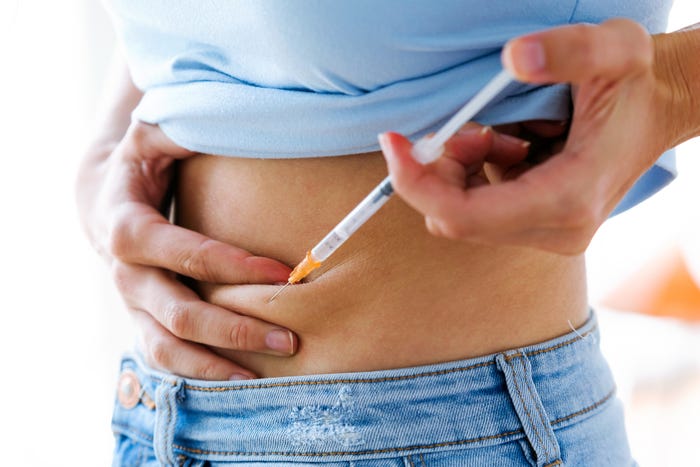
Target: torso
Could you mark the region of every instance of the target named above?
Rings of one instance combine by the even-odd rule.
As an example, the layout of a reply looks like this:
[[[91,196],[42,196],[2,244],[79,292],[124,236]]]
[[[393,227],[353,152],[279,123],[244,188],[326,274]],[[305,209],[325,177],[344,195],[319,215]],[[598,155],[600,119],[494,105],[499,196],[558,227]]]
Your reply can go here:
[[[530,249],[488,246],[432,237],[425,229],[422,217],[396,196],[302,284],[290,287],[277,299],[269,304],[267,300],[278,287],[272,285],[210,286],[200,288],[204,298],[232,296],[239,311],[292,329],[299,337],[298,353],[290,358],[218,349],[219,353],[239,363],[263,377],[370,370],[404,367],[467,358],[539,342],[565,333],[587,318],[584,257],[564,257]],[[261,256],[273,257],[292,266],[387,174],[381,153],[337,157],[273,160],[198,155],[182,163],[179,169],[176,199],[178,223]]]
[[[623,15],[641,21],[651,31],[662,31],[671,0],[493,2],[486,8],[478,1],[420,2],[242,2],[218,1],[205,7],[193,0],[183,2],[108,0],[136,85],[145,92],[132,117],[150,123],[168,126],[167,135],[192,150],[242,156],[283,157],[354,152],[376,148],[376,133],[391,130],[415,137],[439,125],[500,69],[499,49],[514,36],[572,22],[598,22]],[[587,317],[584,258],[562,257],[528,249],[486,246],[435,238],[428,234],[420,216],[395,197],[305,284],[290,287],[277,301],[266,303],[277,287],[258,285],[200,290],[205,299],[228,294],[245,297],[245,313],[291,328],[301,337],[298,353],[290,358],[219,350],[262,376],[392,368],[475,356],[540,341],[566,332]],[[261,160],[248,158],[205,156],[190,158],[181,164],[177,192],[178,222],[210,236],[293,265],[387,174],[381,155],[376,153],[341,157]],[[483,122],[506,123],[516,119],[568,119],[569,94],[513,89],[514,106],[506,98],[485,110]]]

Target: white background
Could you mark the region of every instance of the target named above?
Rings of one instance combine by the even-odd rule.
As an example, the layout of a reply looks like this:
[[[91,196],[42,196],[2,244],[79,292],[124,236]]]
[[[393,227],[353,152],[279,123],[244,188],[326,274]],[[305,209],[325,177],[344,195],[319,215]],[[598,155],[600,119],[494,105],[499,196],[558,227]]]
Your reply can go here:
[[[0,147],[4,155],[0,174],[0,247],[0,275],[2,310],[0,317],[0,441],[2,465],[92,466],[109,465],[113,443],[109,426],[119,354],[131,344],[130,324],[112,288],[106,269],[92,251],[79,228],[73,198],[73,184],[78,161],[92,130],[91,120],[112,48],[113,38],[108,21],[97,2],[86,0],[0,0]],[[696,141],[679,148],[680,177],[669,189],[638,208],[611,221],[601,229],[589,252],[591,296],[594,303],[651,255],[671,242],[687,222],[698,222],[700,144]],[[690,327],[603,311],[605,349],[616,369],[623,399],[630,395],[640,378],[662,379],[679,363],[697,366],[697,360],[688,361],[688,350],[697,351],[698,331]],[[691,398],[675,409],[680,413],[671,426],[659,426],[652,417],[630,413],[630,434],[634,452],[642,465],[692,465],[694,447],[689,429],[700,416],[700,405]],[[700,8],[696,0],[677,0],[670,30],[700,21]],[[668,432],[671,445],[658,438]]]

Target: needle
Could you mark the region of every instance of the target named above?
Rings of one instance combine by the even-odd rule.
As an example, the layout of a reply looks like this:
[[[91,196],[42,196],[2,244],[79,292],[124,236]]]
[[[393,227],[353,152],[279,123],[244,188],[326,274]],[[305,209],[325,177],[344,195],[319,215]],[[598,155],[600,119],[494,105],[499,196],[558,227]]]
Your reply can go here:
[[[311,250],[307,252],[305,259],[295,267],[290,275],[287,283],[283,286],[269,299],[268,303],[275,299],[288,285],[297,283],[317,268],[355,232],[360,227],[384,205],[394,192],[391,182],[391,176],[388,176],[368,195],[330,232]],[[508,71],[503,70],[487,84],[431,137],[423,137],[413,146],[412,155],[418,162],[425,164],[435,161],[443,154],[444,150],[443,144],[460,129],[463,124],[470,120],[496,97],[513,79]]]
[[[291,282],[287,282],[287,283],[279,288],[275,294],[268,299],[268,303],[269,303],[275,299],[283,290],[291,284]]]

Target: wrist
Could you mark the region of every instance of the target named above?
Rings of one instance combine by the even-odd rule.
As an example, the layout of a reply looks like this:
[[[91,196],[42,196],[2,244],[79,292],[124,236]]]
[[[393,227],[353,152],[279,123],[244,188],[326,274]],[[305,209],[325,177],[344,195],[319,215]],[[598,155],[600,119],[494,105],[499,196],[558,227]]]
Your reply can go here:
[[[656,92],[659,126],[664,132],[666,149],[673,147],[693,137],[700,135],[700,115],[698,111],[700,103],[700,63],[694,58],[700,56],[700,28],[691,28],[667,34],[660,34],[653,36],[655,53],[654,62],[654,73],[657,85]]]

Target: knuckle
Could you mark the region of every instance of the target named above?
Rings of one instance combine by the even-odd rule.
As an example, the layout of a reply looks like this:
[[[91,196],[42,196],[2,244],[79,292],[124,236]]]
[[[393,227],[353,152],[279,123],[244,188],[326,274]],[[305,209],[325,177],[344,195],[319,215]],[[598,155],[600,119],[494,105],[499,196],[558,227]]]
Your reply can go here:
[[[219,380],[223,379],[221,373],[219,366],[214,362],[207,362],[200,365],[198,372],[198,376],[200,379],[213,381],[214,380]]]
[[[445,237],[446,239],[446,234],[444,222],[435,218],[427,218],[426,221],[426,227],[429,233],[437,237]]]
[[[187,304],[177,300],[172,300],[166,304],[163,313],[163,325],[174,335],[181,338],[187,338],[190,334],[190,316]]]
[[[249,331],[250,331],[249,327],[244,320],[239,320],[230,327],[229,333],[229,338],[232,345],[234,349],[243,350],[248,349]]]
[[[170,349],[165,339],[161,338],[154,338],[149,341],[149,348],[148,353],[152,362],[153,362],[155,367],[167,368],[170,366],[171,360],[171,354]]]
[[[134,237],[133,232],[134,226],[133,217],[127,209],[118,209],[114,214],[110,229],[108,238],[109,252],[113,257],[123,261],[128,261],[132,242]]]
[[[633,53],[629,54],[631,62],[630,64],[633,69],[638,70],[644,70],[652,68],[654,57],[653,41],[651,36],[640,26],[635,23],[636,37],[632,39],[633,49],[632,48]]]
[[[130,125],[127,133],[127,137],[129,141],[133,146],[137,150],[142,149],[148,146],[152,130],[151,126],[140,121],[136,121]]]
[[[448,239],[457,240],[466,237],[468,234],[466,226],[460,223],[456,222],[444,222],[442,226],[442,236]]]
[[[625,70],[640,70],[651,68],[653,61],[653,42],[652,38],[645,28],[637,22],[626,18],[616,18],[605,22],[603,26],[614,30],[619,38],[621,38],[620,43],[623,48],[622,53],[622,65]]]
[[[184,252],[182,256],[179,260],[182,272],[187,276],[204,280],[212,278],[212,273],[209,260],[213,255],[213,251],[217,243],[211,239],[206,239],[199,244],[195,249]]]
[[[574,49],[577,53],[584,69],[596,69],[599,63],[599,52],[597,54],[594,46],[596,39],[596,31],[595,26],[583,24],[573,26],[576,37],[576,41]]]
[[[570,26],[576,37],[580,45],[585,42],[591,42],[595,33],[596,26],[589,24],[578,24]]]
[[[124,263],[117,260],[112,262],[111,268],[111,272],[113,281],[118,291],[123,295],[127,294],[131,288],[131,271],[129,267]]]
[[[425,225],[428,232],[432,235],[437,236],[441,236],[441,232],[437,223],[435,220],[429,217],[426,217],[425,221]]]

